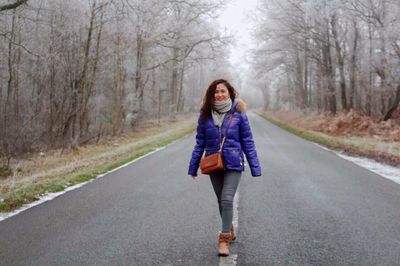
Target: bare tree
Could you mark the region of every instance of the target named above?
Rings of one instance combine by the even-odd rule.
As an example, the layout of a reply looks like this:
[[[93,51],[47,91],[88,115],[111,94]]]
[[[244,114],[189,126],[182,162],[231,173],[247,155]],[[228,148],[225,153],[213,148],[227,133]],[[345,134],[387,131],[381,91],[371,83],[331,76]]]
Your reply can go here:
[[[20,8],[28,2],[15,0],[0,5],[0,99],[0,157],[7,160],[27,151],[49,148],[74,148],[108,134],[116,135],[136,127],[141,119],[167,116],[173,108],[174,113],[192,109],[200,101],[201,91],[209,80],[220,74],[228,75],[219,64],[230,65],[226,60],[213,61],[220,55],[227,55],[226,36],[219,31],[215,21],[216,13],[226,1],[196,0],[176,1],[172,0],[150,1],[128,0],[119,1],[111,0],[70,1],[54,0],[30,1],[28,8]],[[197,69],[202,69],[201,81],[192,82],[191,76],[198,76]]]
[[[284,1],[261,1],[258,13],[256,36],[263,44],[254,51],[255,58],[253,66],[257,71],[271,74],[261,75],[260,79],[281,80],[270,84],[286,84],[278,88],[271,88],[283,90],[280,94],[279,101],[284,105],[287,100],[289,105],[301,109],[309,107],[320,111],[325,110],[335,114],[337,110],[347,110],[352,109],[369,114],[379,114],[387,120],[398,106],[397,96],[399,80],[399,59],[397,54],[400,35],[397,29],[400,24],[399,14],[400,10],[400,2],[392,0],[336,0],[330,1],[292,0]],[[275,75],[278,73],[286,73],[283,75]]]

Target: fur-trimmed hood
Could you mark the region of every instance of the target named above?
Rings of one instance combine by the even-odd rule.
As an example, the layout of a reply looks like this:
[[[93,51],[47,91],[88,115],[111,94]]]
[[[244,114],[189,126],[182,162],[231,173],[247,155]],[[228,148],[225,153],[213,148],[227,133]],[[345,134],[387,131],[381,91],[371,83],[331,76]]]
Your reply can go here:
[[[247,104],[243,101],[245,100],[243,100],[239,98],[240,99],[237,99],[238,102],[236,106],[236,110],[239,112],[241,112],[241,113],[246,111],[247,109]]]

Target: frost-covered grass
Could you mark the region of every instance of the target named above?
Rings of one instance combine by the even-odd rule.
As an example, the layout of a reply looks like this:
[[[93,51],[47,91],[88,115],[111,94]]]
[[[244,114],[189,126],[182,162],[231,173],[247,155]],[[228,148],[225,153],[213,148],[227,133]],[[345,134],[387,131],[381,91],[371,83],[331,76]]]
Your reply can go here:
[[[101,174],[109,171],[159,148],[188,134],[192,133],[195,128],[195,119],[186,119],[176,121],[159,126],[154,126],[138,132],[128,134],[120,138],[100,144],[91,144],[62,155],[60,151],[51,151],[46,155],[42,157],[38,156],[25,160],[21,160],[13,167],[21,169],[18,171],[14,171],[14,175],[5,179],[0,179],[0,211],[6,212],[11,211],[23,205],[34,201],[47,193],[61,191],[70,186],[90,180]]]
[[[350,155],[363,156],[384,163],[394,166],[400,166],[400,142],[392,141],[384,141],[370,137],[344,136],[332,136],[319,132],[298,128],[278,120],[270,115],[260,111],[258,114],[276,125],[289,131],[303,138],[335,150],[340,150]]]
[[[370,138],[353,136],[350,136],[346,137],[336,137],[339,141],[345,144],[352,145],[367,150],[372,150],[386,153],[391,154],[395,156],[400,156],[400,142],[385,142]]]

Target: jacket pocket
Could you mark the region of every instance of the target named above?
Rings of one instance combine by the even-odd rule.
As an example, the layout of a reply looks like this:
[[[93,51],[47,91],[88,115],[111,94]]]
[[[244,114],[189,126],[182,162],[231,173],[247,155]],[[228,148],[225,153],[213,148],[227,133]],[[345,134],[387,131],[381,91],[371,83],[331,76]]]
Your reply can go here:
[[[217,153],[219,150],[220,149],[214,148],[209,148],[207,149],[206,147],[205,152],[205,156],[207,156],[211,154]]]
[[[239,167],[243,165],[243,163],[241,157],[241,150],[238,148],[225,148],[227,149],[223,149],[223,154],[224,162],[226,166]]]

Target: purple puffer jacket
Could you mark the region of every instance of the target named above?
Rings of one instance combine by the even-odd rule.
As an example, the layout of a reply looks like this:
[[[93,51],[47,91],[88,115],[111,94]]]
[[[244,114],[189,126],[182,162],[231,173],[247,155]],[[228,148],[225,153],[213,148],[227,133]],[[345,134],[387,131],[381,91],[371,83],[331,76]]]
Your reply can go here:
[[[225,117],[221,129],[214,125],[212,117],[210,117],[204,122],[199,119],[197,129],[196,142],[189,165],[188,175],[196,175],[199,167],[200,160],[205,149],[207,155],[218,152],[220,143],[226,134],[226,139],[222,151],[225,170],[244,171],[244,153],[249,164],[252,176],[261,176],[261,169],[255,147],[249,122],[246,113],[245,114],[246,104],[240,99],[234,101],[230,110]],[[226,133],[229,117],[232,112],[233,114],[233,118],[231,123],[227,132]]]

